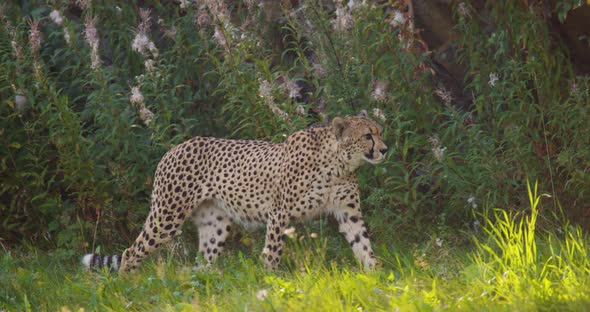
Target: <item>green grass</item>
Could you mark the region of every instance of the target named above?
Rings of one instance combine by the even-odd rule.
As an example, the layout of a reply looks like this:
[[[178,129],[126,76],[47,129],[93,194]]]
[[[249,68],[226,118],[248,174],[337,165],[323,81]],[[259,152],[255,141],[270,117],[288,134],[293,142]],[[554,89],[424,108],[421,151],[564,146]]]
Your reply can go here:
[[[135,273],[123,276],[104,271],[90,272],[83,270],[77,259],[63,255],[42,253],[31,247],[24,252],[7,251],[0,259],[0,311],[55,311],[102,310],[125,311],[325,311],[429,311],[433,310],[520,311],[544,310],[567,311],[584,311],[590,304],[590,267],[588,239],[579,228],[568,226],[549,232],[537,229],[539,197],[535,188],[529,188],[530,208],[524,215],[514,215],[498,209],[493,218],[484,222],[483,233],[470,238],[474,243],[459,248],[451,239],[426,241],[409,247],[395,243],[377,250],[382,266],[374,272],[362,272],[352,261],[348,249],[335,250],[324,235],[314,239],[304,233],[288,242],[281,269],[275,272],[265,271],[257,257],[235,249],[226,253],[212,270],[197,272],[192,269],[193,263],[177,244],[152,257]]]

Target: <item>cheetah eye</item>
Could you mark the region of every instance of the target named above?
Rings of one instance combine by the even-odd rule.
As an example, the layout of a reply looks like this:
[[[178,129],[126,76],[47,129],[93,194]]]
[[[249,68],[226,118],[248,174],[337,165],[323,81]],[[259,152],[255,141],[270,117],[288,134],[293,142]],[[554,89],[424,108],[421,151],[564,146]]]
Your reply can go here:
[[[367,140],[371,140],[372,139],[372,135],[370,134],[365,134],[364,136]]]

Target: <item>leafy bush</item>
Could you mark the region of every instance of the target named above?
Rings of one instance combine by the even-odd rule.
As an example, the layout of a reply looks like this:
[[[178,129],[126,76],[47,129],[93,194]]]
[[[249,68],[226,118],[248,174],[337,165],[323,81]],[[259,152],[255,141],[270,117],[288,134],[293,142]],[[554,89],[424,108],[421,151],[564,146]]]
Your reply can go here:
[[[483,208],[500,206],[518,210],[522,207],[526,178],[536,179],[553,195],[538,205],[545,215],[559,214],[562,206],[571,217],[580,218],[588,201],[590,145],[588,103],[590,84],[588,77],[577,77],[561,45],[551,35],[538,7],[517,2],[488,1],[484,22],[466,1],[455,6],[455,33],[462,62],[466,65],[465,90],[472,98],[466,105],[459,105],[437,75],[428,48],[411,18],[407,2],[397,1],[382,4],[305,2],[293,8],[289,1],[267,1],[258,7],[253,1],[207,1],[199,4],[182,0],[179,5],[165,1],[121,3],[58,0],[49,5],[36,1],[3,6],[0,32],[1,156],[0,213],[3,217],[0,236],[10,243],[30,239],[68,248],[93,248],[96,241],[127,244],[135,236],[148,210],[151,184],[158,159],[171,147],[196,134],[282,141],[287,134],[338,115],[352,115],[364,108],[385,125],[385,135],[391,151],[385,164],[377,167],[365,166],[359,173],[367,218],[375,238],[382,243],[400,232],[448,231],[452,228],[471,228],[478,225]]]
[[[84,10],[58,3],[54,9],[46,5],[16,7],[4,6],[1,37],[3,73],[0,88],[7,95],[2,106],[2,183],[0,211],[4,217],[1,236],[11,242],[23,237],[38,240],[44,237],[60,246],[83,247],[98,234],[103,241],[127,240],[137,232],[137,226],[147,214],[152,179],[158,158],[174,145],[197,134],[220,134],[217,122],[207,115],[219,111],[210,90],[215,81],[202,77],[213,68],[205,56],[210,52],[207,40],[203,41],[199,33],[192,31],[194,12],[181,13],[177,7],[157,5],[151,10],[141,10],[134,4],[116,6],[106,3],[95,3]]]

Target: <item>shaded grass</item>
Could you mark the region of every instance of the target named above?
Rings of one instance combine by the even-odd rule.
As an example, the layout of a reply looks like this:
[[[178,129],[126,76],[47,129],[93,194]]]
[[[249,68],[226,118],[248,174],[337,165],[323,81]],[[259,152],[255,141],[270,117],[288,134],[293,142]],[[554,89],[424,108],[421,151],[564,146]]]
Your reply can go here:
[[[334,263],[312,265],[301,263],[301,267],[275,272],[264,271],[257,261],[239,256],[219,264],[213,272],[195,272],[190,269],[190,263],[154,261],[148,261],[137,273],[127,276],[120,276],[106,272],[89,273],[76,267],[74,263],[60,263],[47,256],[35,259],[18,259],[15,255],[7,254],[2,259],[3,274],[2,283],[8,287],[2,295],[3,308],[12,311],[35,310],[59,310],[65,308],[72,310],[125,310],[140,311],[151,310],[196,311],[296,310],[329,311],[386,310],[397,307],[421,310],[442,307],[445,299],[439,297],[436,284],[439,279],[423,271],[416,274],[412,268],[406,268],[404,272],[385,269],[377,272],[363,273],[352,267],[343,268]]]
[[[22,251],[7,251],[0,259],[0,307],[2,311],[108,310],[117,311],[331,311],[429,311],[435,310],[494,311],[532,310],[583,311],[590,305],[590,267],[588,239],[579,228],[565,226],[552,232],[536,229],[539,197],[536,187],[529,188],[530,208],[525,215],[514,215],[501,210],[495,212],[492,219],[486,219],[483,234],[473,238],[474,244],[459,248],[450,240],[418,243],[412,246],[397,244],[383,245],[377,252],[382,266],[374,272],[363,272],[353,263],[347,249],[341,248],[323,235],[313,240],[309,234],[300,234],[288,241],[280,271],[265,271],[255,255],[244,255],[240,249],[231,249],[210,271],[192,271],[193,262],[177,243],[149,260],[135,273],[123,276],[105,271],[91,272],[83,270],[78,260],[63,254],[45,254],[32,247]]]

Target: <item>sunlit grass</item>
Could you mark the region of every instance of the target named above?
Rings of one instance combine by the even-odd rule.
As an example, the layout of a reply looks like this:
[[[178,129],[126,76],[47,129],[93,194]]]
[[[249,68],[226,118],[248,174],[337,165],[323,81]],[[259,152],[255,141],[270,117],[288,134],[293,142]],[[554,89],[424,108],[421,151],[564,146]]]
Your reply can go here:
[[[580,229],[566,226],[559,233],[541,232],[536,229],[536,222],[539,215],[538,205],[541,196],[537,192],[537,183],[532,187],[527,185],[530,208],[523,216],[515,216],[503,210],[494,211],[494,219],[486,219],[487,225],[485,229],[486,241],[476,241],[477,250],[474,254],[473,261],[479,272],[479,286],[484,294],[494,301],[515,304],[522,302],[530,303],[539,308],[543,307],[557,309],[571,308],[570,303],[588,302],[590,293],[589,277],[590,271],[588,242]],[[573,307],[583,308],[573,303]]]
[[[275,272],[265,271],[256,257],[246,256],[238,251],[230,252],[209,271],[199,272],[192,270],[192,261],[185,256],[169,254],[153,257],[136,273],[124,277],[105,271],[85,272],[74,258],[63,261],[64,256],[43,254],[32,248],[25,252],[5,253],[0,259],[0,308],[7,311],[63,310],[166,311],[417,311],[445,310],[490,311],[568,310],[583,311],[590,305],[590,262],[588,258],[588,239],[579,228],[568,226],[553,232],[540,231],[536,226],[539,198],[536,185],[529,189],[530,209],[523,215],[516,215],[497,209],[493,218],[485,221],[484,234],[475,239],[472,247],[456,248],[448,242],[439,245],[426,242],[413,248],[405,248],[398,246],[384,247],[378,252],[383,266],[375,272],[364,272],[348,260],[328,259],[326,252],[326,239],[307,234],[295,235],[289,242],[281,269]],[[337,252],[343,257],[351,257],[343,252]]]

